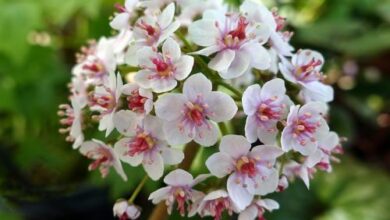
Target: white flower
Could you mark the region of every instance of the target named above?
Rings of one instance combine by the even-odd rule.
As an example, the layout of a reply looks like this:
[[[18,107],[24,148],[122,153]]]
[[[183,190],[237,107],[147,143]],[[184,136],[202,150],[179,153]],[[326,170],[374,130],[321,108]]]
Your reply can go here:
[[[75,76],[82,76],[86,78],[86,84],[99,85],[106,83],[109,76],[109,73],[115,71],[116,67],[116,62],[113,50],[113,45],[114,39],[108,39],[103,37],[99,39],[97,44],[93,43],[87,48],[82,48],[82,54],[79,54],[79,63],[74,67],[72,71]]]
[[[211,60],[208,65],[212,69],[219,72],[220,76],[225,79],[231,79],[236,78],[242,75],[251,67],[264,70],[269,68],[271,60],[267,51],[262,45],[268,41],[269,35],[269,31],[268,27],[260,23],[254,22],[239,14],[233,13],[227,13],[223,10],[210,10],[205,12],[202,19],[194,22],[189,27],[189,38],[196,44],[205,48],[195,53],[207,56],[217,53]]]
[[[277,78],[270,81],[266,82],[262,89],[258,84],[248,87],[244,92],[242,100],[244,112],[248,116],[246,120],[245,130],[245,134],[249,142],[253,143],[259,138],[262,143],[269,144],[276,144],[276,137],[278,130],[276,126],[278,121],[285,119],[287,115],[289,106],[293,104],[290,99],[286,94],[286,89],[283,80]]]
[[[100,113],[99,118],[100,119],[99,126],[99,131],[106,131],[106,137],[113,131],[114,127],[113,118],[117,109],[119,101],[122,91],[123,82],[120,74],[115,75],[112,71],[110,74],[108,83],[101,86],[96,86],[90,101],[90,108],[92,111],[96,111]]]
[[[118,217],[120,220],[124,220],[131,219],[131,220],[138,219],[141,213],[141,208],[137,206],[130,204],[125,200],[123,200],[121,199],[116,202],[113,208],[113,210],[114,216]]]
[[[278,183],[278,173],[275,167],[276,158],[283,154],[283,151],[278,147],[262,145],[254,147],[250,152],[251,145],[246,139],[245,137],[237,135],[227,135],[222,138],[219,148],[220,152],[214,154],[209,157],[206,162],[206,165],[212,174],[219,178],[222,178],[227,175],[230,175],[227,181],[227,188],[230,197],[235,203],[240,210],[244,209],[250,204],[253,199],[254,195],[265,195],[276,190]]]
[[[282,61],[279,65],[280,70],[287,81],[301,85],[303,88],[301,94],[306,102],[313,101],[329,102],[333,100],[334,92],[332,87],[321,82],[323,78],[321,71],[324,61],[323,56],[319,53],[315,51],[309,50],[299,50],[297,54],[293,55],[291,62],[284,58],[282,58]]]
[[[120,5],[119,3],[115,4],[116,9],[117,7],[118,12],[110,23],[110,26],[114,29],[119,31],[126,30],[130,29],[130,19],[134,16],[135,10],[139,3],[139,0],[126,0],[124,6]]]
[[[340,144],[340,140],[338,136],[335,132],[330,132],[318,141],[318,147],[316,151],[308,156],[306,159],[307,166],[311,168],[316,167],[317,167],[328,172],[332,171],[331,161],[338,161],[338,159],[333,156],[332,157],[332,153],[342,153],[342,149]]]
[[[113,37],[113,50],[117,65],[125,64],[125,57],[127,49],[130,43],[133,36],[133,34],[132,30],[128,29],[129,30],[121,30],[117,35]]]
[[[291,106],[289,114],[287,120],[287,125],[284,129],[282,133],[281,140],[282,149],[287,152],[291,150],[298,151],[303,155],[307,156],[314,153],[318,148],[318,141],[324,137],[329,132],[329,128],[326,121],[325,122],[324,116],[327,110],[327,106],[323,103],[319,102],[311,102],[301,107],[299,106]]]
[[[173,21],[174,17],[175,9],[175,4],[171,3],[160,13],[158,15],[152,14],[147,14],[139,19],[136,23],[133,32],[134,42],[131,43],[126,54],[126,58],[125,59],[126,63],[132,66],[138,66],[138,57],[137,53],[142,47],[147,46],[156,48],[163,42],[167,39],[180,27],[180,23],[177,21]]]
[[[115,150],[122,161],[128,163],[132,166],[139,166],[141,163],[148,175],[154,180],[158,180],[163,174],[164,168],[164,164],[174,165],[179,163],[183,160],[184,156],[183,152],[177,149],[169,148],[162,131],[162,121],[156,117],[148,115],[140,121],[140,119],[135,112],[127,111],[120,111],[115,116],[115,124],[118,131],[127,137],[120,140],[115,144]]]
[[[226,212],[231,216],[234,212],[238,212],[238,209],[230,198],[228,194],[225,190],[217,190],[211,192],[205,196],[199,206],[198,211],[199,215],[202,217],[206,216],[210,216],[214,217],[214,220],[220,220],[224,211],[228,211]]]
[[[272,211],[276,209],[279,209],[279,204],[275,201],[271,199],[260,199],[253,201],[251,205],[239,214],[238,220],[255,220],[253,219],[265,220],[263,216],[263,215],[266,210],[268,211]]]
[[[270,42],[271,48],[275,50],[279,55],[284,56],[291,56],[291,52],[295,49],[289,44],[288,40],[291,35],[287,32],[288,37],[286,38],[285,33],[279,32],[283,29],[284,23],[284,19],[279,16],[276,12],[272,12],[268,10],[268,8],[263,5],[260,1],[247,0],[241,5],[240,9],[248,18],[250,20],[267,25],[270,31]]]
[[[316,170],[307,166],[307,163],[300,164],[295,161],[290,161],[285,165],[283,169],[283,173],[287,178],[292,179],[294,179],[296,175],[297,176],[301,179],[302,179],[307,188],[309,188],[310,184],[310,179],[312,179],[314,174]]]
[[[152,111],[153,107],[153,93],[149,90],[141,88],[135,83],[131,83],[124,85],[122,88],[122,95],[123,93],[126,97],[127,103],[128,108],[132,111],[139,114],[146,115],[150,113]]]
[[[80,153],[90,159],[95,161],[89,165],[88,169],[91,170],[99,169],[103,178],[104,178],[108,175],[110,166],[113,166],[117,173],[127,182],[126,174],[124,172],[118,156],[114,151],[111,146],[109,146],[102,142],[98,140],[93,139],[93,141],[88,141],[83,143],[80,148]]]
[[[220,122],[227,121],[233,118],[237,111],[237,107],[233,99],[225,93],[212,91],[212,83],[203,74],[199,73],[189,77],[185,82],[183,88],[183,94],[168,94],[160,97],[155,104],[155,108],[157,116],[164,120],[164,130],[168,143],[172,145],[178,145],[187,143],[193,140],[199,144],[205,146],[212,146],[217,142],[219,134],[218,126],[213,122]]]
[[[150,47],[145,47],[137,53],[139,64],[142,70],[137,73],[134,80],[143,88],[150,89],[157,93],[166,92],[172,90],[177,86],[177,82],[186,79],[191,72],[194,62],[194,58],[187,55],[182,55],[179,44],[171,38],[169,38],[164,43],[162,47],[162,53],[157,53]]]
[[[201,182],[210,176],[209,174],[205,174],[201,175],[194,179],[191,174],[181,169],[177,169],[169,173],[164,179],[164,181],[168,186],[162,188],[150,194],[149,199],[155,204],[157,204],[164,200],[168,208],[168,213],[171,214],[174,204],[177,203],[177,209],[183,217],[185,214],[185,205],[188,204],[187,209],[189,213],[189,216],[195,214],[200,202],[204,195],[202,192],[192,189],[192,187]]]

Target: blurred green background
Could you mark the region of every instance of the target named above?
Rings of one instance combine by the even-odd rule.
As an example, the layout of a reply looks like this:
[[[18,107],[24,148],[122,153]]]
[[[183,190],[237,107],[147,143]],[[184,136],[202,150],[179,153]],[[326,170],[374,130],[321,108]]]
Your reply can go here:
[[[112,172],[106,180],[102,180],[97,172],[88,173],[87,168],[88,161],[70,146],[58,132],[57,106],[67,100],[67,85],[71,76],[70,72],[75,60],[74,55],[87,40],[113,34],[108,25],[109,19],[113,12],[115,0],[0,0],[0,219],[112,219],[112,205],[115,199],[128,196],[142,177],[144,171],[126,168],[131,181],[124,183]],[[318,173],[309,192],[298,179],[285,193],[275,196],[281,205],[281,209],[268,215],[268,219],[299,220],[311,219],[354,220],[386,220],[390,219],[390,73],[390,0],[266,0],[268,4],[278,6],[282,15],[287,16],[290,27],[294,31],[293,44],[296,48],[311,48],[321,51],[327,59],[326,70],[328,81],[336,87],[336,100],[332,103],[331,127],[343,136],[348,137],[348,141],[345,145],[346,153],[342,158],[342,164],[336,165],[332,175]],[[144,207],[144,220],[152,205],[147,200],[148,193],[158,187],[160,183],[149,183],[136,202]]]

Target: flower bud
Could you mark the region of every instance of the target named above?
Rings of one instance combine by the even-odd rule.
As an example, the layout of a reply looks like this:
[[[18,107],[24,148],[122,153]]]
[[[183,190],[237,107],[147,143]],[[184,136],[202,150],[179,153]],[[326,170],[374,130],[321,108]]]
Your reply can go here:
[[[134,219],[138,219],[141,213],[141,208],[132,204],[129,204],[126,200],[120,199],[115,204],[113,208],[114,216],[118,217],[121,220]]]

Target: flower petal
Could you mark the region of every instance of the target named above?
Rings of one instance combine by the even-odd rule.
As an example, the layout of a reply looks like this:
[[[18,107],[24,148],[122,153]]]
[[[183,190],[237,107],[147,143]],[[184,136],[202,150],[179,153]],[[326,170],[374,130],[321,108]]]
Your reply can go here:
[[[188,31],[189,33],[189,38],[196,44],[200,46],[207,47],[218,44],[217,43],[217,39],[219,35],[219,31],[215,26],[215,21],[211,20],[198,20],[191,24]]]
[[[233,50],[227,49],[225,50],[220,52],[209,62],[208,67],[214,70],[219,72],[228,70],[228,68],[233,64],[231,63],[235,60],[236,52]],[[238,60],[240,59],[239,57]]]
[[[146,172],[151,179],[156,181],[157,180],[162,177],[164,169],[164,164],[163,159],[160,154],[156,153],[149,155],[148,159],[144,157],[143,164],[143,166]]]
[[[152,80],[150,80],[150,76],[154,73],[149,70],[140,70],[139,73],[138,71],[134,77],[134,81],[141,87],[145,89],[150,89],[152,86]]]
[[[175,9],[175,5],[174,3],[170,3],[162,12],[160,16],[159,16],[157,20],[158,20],[159,26],[163,29],[165,29],[168,25],[172,23],[174,17]]]
[[[244,210],[252,202],[254,195],[249,193],[247,189],[243,186],[245,185],[240,177],[234,173],[230,175],[227,181],[227,190],[230,197],[234,203],[235,203],[239,210]]]
[[[234,58],[232,62],[227,67],[229,68],[224,70],[219,71],[220,76],[225,79],[233,79],[243,75],[249,68],[250,62],[250,58],[251,58],[249,54],[244,52],[239,52],[241,53],[236,53]]]
[[[245,135],[247,139],[250,143],[252,143],[256,142],[258,138],[258,134],[257,132],[258,128],[256,120],[256,116],[248,116],[246,120],[245,129]]]
[[[219,178],[222,178],[227,175],[231,173],[234,169],[234,163],[232,159],[228,154],[219,152],[215,153],[209,157],[206,161],[206,165],[210,172],[210,173]]]
[[[172,171],[167,175],[165,176],[164,181],[167,185],[178,186],[190,186],[194,180],[192,175],[186,171],[181,169],[177,169],[173,171]]]
[[[162,155],[165,164],[170,165],[175,165],[181,163],[184,158],[184,154],[181,150],[167,147],[164,147],[161,152],[161,157]]]
[[[175,74],[175,78],[180,81],[183,80],[188,77],[188,76],[191,72],[194,64],[194,58],[190,56],[184,55],[174,64],[176,68]]]
[[[169,186],[158,189],[150,194],[148,200],[152,200],[153,205],[154,204],[157,204],[166,199],[170,196],[170,192],[172,188],[172,187]]]
[[[219,132],[218,126],[215,123],[208,121],[208,124],[204,124],[200,127],[197,128],[196,136],[194,137],[194,141],[199,144],[205,147],[211,146],[215,144],[218,140]]]
[[[161,119],[165,120],[166,121],[172,121],[177,119],[181,116],[183,108],[184,108],[187,101],[186,97],[184,95],[180,94],[168,94],[159,97],[155,104],[156,115]]]
[[[250,205],[252,206],[250,206],[240,213],[238,217],[238,220],[255,220],[258,215],[258,210],[256,206]]]
[[[185,82],[183,88],[183,94],[188,97],[190,101],[195,101],[198,97],[200,95],[207,97],[207,96],[212,90],[212,84],[210,80],[205,77],[202,73],[197,73],[197,74],[190,76]]]
[[[191,141],[192,139],[192,137],[188,136],[182,129],[181,131],[179,125],[181,122],[177,120],[175,121],[168,121],[164,122],[163,130],[166,137],[167,142],[171,145],[178,145],[185,144]]]
[[[207,110],[212,113],[207,115],[209,118],[215,122],[221,122],[231,120],[237,112],[238,108],[235,103],[233,99],[228,95],[222,92],[212,92],[207,96],[205,97],[205,101],[208,105],[208,109]]]
[[[244,90],[242,101],[244,113],[247,115],[253,115],[258,109],[258,105],[259,105],[261,101],[260,96],[262,91],[261,87],[257,84],[249,86],[245,91]]]
[[[168,38],[164,43],[162,47],[162,51],[163,55],[165,58],[169,58],[173,60],[179,59],[181,55],[180,45],[173,39],[172,38]]]
[[[285,96],[286,90],[285,85],[283,80],[278,78],[276,78],[269,81],[264,84],[261,93],[261,98],[264,100],[269,99],[273,97],[282,98]]]
[[[247,141],[245,137],[238,135],[227,135],[223,137],[222,137],[219,148],[221,152],[225,153],[231,157],[235,159],[237,159],[244,155],[246,155],[249,151],[251,147],[250,143]]]
[[[136,128],[140,121],[140,119],[137,115],[137,114],[131,111],[127,110],[122,110],[114,114],[114,123],[116,128],[121,134],[129,137],[134,135],[136,130]]]
[[[119,31],[123,29],[126,29],[130,24],[129,25],[130,14],[128,13],[121,13],[117,15],[116,15],[112,21],[110,22],[110,26],[114,29]]]
[[[304,98],[306,102],[315,101],[325,102],[329,102],[333,101],[334,95],[334,91],[332,87],[330,86],[317,81],[313,81],[315,82],[306,83],[302,86],[304,86],[304,90],[302,92]]]

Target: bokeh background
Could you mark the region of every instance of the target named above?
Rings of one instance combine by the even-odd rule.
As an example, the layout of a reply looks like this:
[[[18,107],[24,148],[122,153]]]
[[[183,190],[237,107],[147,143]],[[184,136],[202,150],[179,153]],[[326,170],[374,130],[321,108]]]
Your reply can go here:
[[[113,14],[115,0],[0,0],[0,220],[25,219],[112,219],[112,205],[118,197],[128,197],[143,175],[141,171],[126,167],[131,181],[124,183],[112,172],[106,180],[102,180],[97,172],[87,172],[88,161],[70,146],[58,132],[57,106],[67,100],[67,84],[71,78],[70,71],[75,61],[74,55],[87,40],[114,34],[108,26],[109,18]],[[390,5],[390,0],[267,0],[268,4],[278,6],[282,15],[287,17],[291,28],[295,33],[292,44],[298,48],[311,48],[321,51],[327,59],[325,71],[328,75],[328,81],[335,85],[336,99],[331,105],[331,127],[349,140],[344,144],[346,152],[341,158],[343,163],[336,165],[333,174],[317,173],[310,190],[306,189],[299,179],[286,192],[275,196],[283,208],[268,215],[268,219],[299,220],[313,219],[324,220],[390,220],[390,214]],[[148,194],[162,183],[148,183],[136,202],[144,207],[142,219],[146,219],[147,214],[153,207],[147,200]]]

